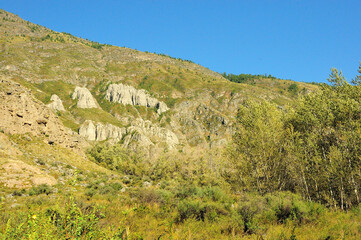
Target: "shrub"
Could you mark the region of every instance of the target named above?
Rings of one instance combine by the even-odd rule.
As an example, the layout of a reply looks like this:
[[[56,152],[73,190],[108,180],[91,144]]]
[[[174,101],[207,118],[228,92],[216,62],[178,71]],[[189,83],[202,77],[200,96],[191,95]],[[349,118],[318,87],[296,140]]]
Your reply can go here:
[[[103,235],[100,231],[99,224],[99,220],[102,216],[96,207],[91,207],[87,208],[82,211],[76,203],[72,196],[64,208],[57,210],[51,208],[44,211],[28,212],[23,216],[11,216],[4,229],[1,229],[0,234],[0,239],[103,239]],[[114,239],[111,235],[109,238]]]
[[[256,230],[258,227],[256,223],[256,221],[254,221],[255,216],[258,210],[256,207],[250,205],[247,205],[240,207],[237,209],[237,213],[240,215],[244,225],[244,232],[249,234],[253,234]]]
[[[13,190],[15,191],[11,194],[14,196],[21,196],[26,193],[26,190],[24,189],[20,190]]]
[[[62,223],[62,217],[61,213],[57,210],[51,209],[47,209],[45,212],[45,216],[49,217],[50,220],[52,224],[55,224],[53,225],[57,226]]]
[[[91,198],[92,197],[96,194],[96,190],[92,188],[93,189],[87,189],[85,193],[85,195]]]
[[[210,221],[214,221],[218,219],[218,217],[228,215],[228,211],[226,210],[222,204],[214,202],[204,202],[200,200],[191,200],[187,199],[180,202],[177,207],[178,215],[176,221],[178,222],[182,222],[190,218],[193,218],[199,221],[205,221],[205,219],[209,220]]]
[[[122,185],[121,184],[117,182],[113,183],[108,183],[110,184],[104,183],[100,184],[101,182],[105,182],[106,180],[102,181],[98,181],[90,183],[87,187],[87,189],[85,193],[85,195],[89,197],[93,197],[96,193],[98,193],[102,195],[109,194],[115,194],[122,189]]]
[[[115,190],[116,191],[120,191],[122,188],[122,184],[117,182],[109,184],[111,188]]]
[[[275,214],[276,212],[277,221],[280,223],[284,223],[286,220],[287,219],[291,217],[293,212],[292,206],[288,203],[281,203],[276,209]]]
[[[295,95],[298,91],[298,85],[296,84],[292,84],[288,87],[288,91],[294,93]]]
[[[52,193],[52,189],[51,186],[50,186],[46,184],[40,184],[42,185],[32,187],[29,191],[30,192],[28,192],[30,196],[43,194],[43,193],[47,195],[51,194]]]
[[[178,222],[182,222],[187,219],[190,218],[195,218],[196,220],[200,220],[204,221],[205,215],[205,208],[204,204],[200,201],[188,200],[184,200],[180,202],[177,207],[178,212],[178,216],[177,220]]]
[[[130,193],[131,197],[133,197],[137,199],[140,203],[163,203],[164,201],[161,195],[157,191],[152,189],[147,189],[144,188],[140,189],[136,189],[132,192]]]

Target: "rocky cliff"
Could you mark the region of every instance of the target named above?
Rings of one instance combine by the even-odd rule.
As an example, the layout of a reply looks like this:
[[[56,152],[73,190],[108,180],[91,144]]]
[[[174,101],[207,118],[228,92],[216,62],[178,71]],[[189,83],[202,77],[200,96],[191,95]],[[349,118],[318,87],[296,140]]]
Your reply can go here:
[[[89,120],[85,121],[80,127],[79,134],[88,140],[93,141],[98,141],[111,140],[116,141],[124,140],[126,146],[131,144],[133,142],[137,142],[143,146],[149,146],[154,145],[151,139],[153,139],[156,144],[163,142],[163,143],[167,144],[170,149],[174,148],[179,143],[177,135],[170,130],[153,124],[149,120],[144,121],[144,120],[140,118],[131,123],[133,124],[125,129],[125,127],[121,128],[108,123],[106,124],[99,123],[94,123]]]
[[[106,92],[106,99],[112,102],[117,102],[123,104],[136,105],[148,107],[152,107],[157,108],[157,113],[163,113],[169,109],[165,103],[159,101],[155,98],[151,97],[144,89],[136,89],[131,86],[125,85],[121,84],[110,84]]]

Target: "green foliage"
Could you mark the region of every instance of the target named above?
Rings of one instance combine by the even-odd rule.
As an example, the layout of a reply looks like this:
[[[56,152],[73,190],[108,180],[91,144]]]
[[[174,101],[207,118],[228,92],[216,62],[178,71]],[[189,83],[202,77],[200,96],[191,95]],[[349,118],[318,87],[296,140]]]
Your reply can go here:
[[[168,157],[161,157],[156,160],[151,160],[144,157],[141,152],[137,153],[123,148],[121,144],[116,144],[112,145],[105,143],[98,144],[88,151],[88,155],[91,160],[109,169],[134,177],[138,180],[145,177],[152,181],[158,181],[174,179],[181,182],[186,181],[193,181],[203,185],[212,184],[221,184],[222,179],[219,179],[211,169],[205,169],[206,160],[202,158],[194,161],[180,161],[172,155]]]
[[[348,84],[347,80],[345,78],[342,73],[342,71],[339,71],[335,68],[331,68],[331,72],[329,76],[328,80],[333,86],[340,87],[345,85]]]
[[[41,38],[41,41],[51,40],[52,42],[52,38],[48,33],[47,35]]]
[[[192,200],[185,199],[187,200],[183,200],[178,204],[177,208],[178,212],[178,216],[176,220],[179,222],[182,222],[190,218],[194,218],[195,220],[202,221],[208,220],[209,221],[216,221],[219,217],[223,215],[227,215],[228,213],[221,204],[219,204],[212,202],[206,202],[198,199]]]
[[[356,75],[356,77],[352,80],[352,84],[357,85],[361,85],[361,62],[360,62],[358,71],[358,75]]]
[[[200,221],[215,221],[221,217],[229,215],[231,213],[230,206],[232,201],[227,194],[218,187],[213,187],[209,186],[199,187],[193,185],[179,189],[175,196],[181,200],[177,205],[177,209],[178,213],[176,220],[178,222],[183,222],[186,220],[191,218]]]
[[[27,217],[20,220],[20,222],[15,222],[14,218],[9,219],[5,231],[0,233],[0,237],[3,239],[51,239],[58,237],[62,238],[66,236],[67,239],[91,239],[102,238],[102,234],[100,233],[98,223],[102,215],[96,207],[89,207],[83,210],[79,208],[73,197],[70,197],[69,200],[64,209],[59,210],[50,208],[44,211],[29,213]]]
[[[246,101],[241,107],[237,116],[238,122],[238,128],[233,140],[235,145],[230,150],[230,162],[229,171],[231,172],[237,169],[237,175],[231,174],[229,181],[234,182],[233,186],[236,188],[245,188],[249,190],[256,190],[261,193],[271,192],[283,188],[288,177],[285,167],[287,166],[287,159],[283,150],[284,146],[284,136],[283,125],[284,113],[274,105],[268,102],[262,102]]]
[[[105,124],[106,122],[119,127],[123,127],[119,120],[117,120],[114,116],[107,112],[101,109],[95,108],[84,109],[76,108],[75,108],[71,110],[73,117],[73,118],[77,118],[83,120],[83,121],[87,120],[91,120],[95,122],[99,122]],[[67,123],[71,126],[78,126],[78,125],[72,122],[70,118],[66,118],[65,117],[64,122],[69,122]]]
[[[123,148],[122,148],[120,144],[110,145],[105,143],[103,144],[97,144],[94,148],[90,149],[88,153],[91,159],[97,163],[110,169],[122,172],[131,175],[139,174],[143,171],[139,168],[140,158],[135,155]]]
[[[320,92],[313,93],[301,98],[294,110],[282,111],[268,102],[245,102],[239,110],[237,131],[234,137],[234,148],[230,148],[229,154],[231,167],[226,175],[234,188],[241,186],[246,189],[265,193],[282,189],[300,193],[307,199],[324,203],[330,206],[346,209],[359,204],[360,200],[359,191],[361,183],[360,169],[361,139],[359,134],[361,130],[361,90],[359,85],[353,86],[347,83],[341,72],[333,68],[329,79],[333,86],[324,85]],[[298,210],[290,205],[283,205],[277,210],[281,216],[298,215]],[[229,174],[236,169],[237,175]]]
[[[288,87],[288,91],[294,93],[292,94],[297,94],[298,90],[299,92],[298,85],[296,84],[292,84]]]
[[[237,75],[235,74],[231,74],[223,73],[222,76],[232,82],[240,83],[244,83],[255,84],[255,80],[258,79],[266,78],[273,79],[277,79],[277,78],[269,74],[260,75],[246,74],[241,74]]]
[[[21,196],[26,193],[26,190],[24,189],[20,190],[19,192],[19,190],[15,190],[12,194],[14,196]]]
[[[350,85],[341,78],[335,77],[334,86],[330,87],[325,86],[321,93],[305,97],[290,117],[289,122],[293,126],[295,138],[295,150],[299,155],[300,160],[298,162],[304,175],[304,191],[309,198],[325,202],[332,206],[337,206],[344,208],[359,203],[358,189],[360,184],[359,179],[359,173],[360,169],[359,158],[360,153],[359,145],[361,140],[357,133],[361,130],[361,126],[360,122],[361,118],[359,106],[361,102],[360,87]],[[336,76],[337,72],[333,70],[333,75]]]

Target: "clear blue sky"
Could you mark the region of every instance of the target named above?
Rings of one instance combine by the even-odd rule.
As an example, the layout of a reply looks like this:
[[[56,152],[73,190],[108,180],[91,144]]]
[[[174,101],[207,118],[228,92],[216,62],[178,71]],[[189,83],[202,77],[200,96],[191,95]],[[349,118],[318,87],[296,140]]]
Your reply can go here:
[[[262,74],[266,73],[282,78],[300,81],[325,81],[332,67],[340,68],[349,80],[356,75],[361,56],[361,0],[355,0],[295,0],[273,1],[259,0],[255,1],[227,0],[109,0],[98,1],[92,0],[63,0],[59,1],[37,0],[0,0],[0,8],[14,13],[27,20],[61,32],[68,32],[74,35],[103,43],[129,47],[143,51],[162,53],[191,60],[217,72]]]

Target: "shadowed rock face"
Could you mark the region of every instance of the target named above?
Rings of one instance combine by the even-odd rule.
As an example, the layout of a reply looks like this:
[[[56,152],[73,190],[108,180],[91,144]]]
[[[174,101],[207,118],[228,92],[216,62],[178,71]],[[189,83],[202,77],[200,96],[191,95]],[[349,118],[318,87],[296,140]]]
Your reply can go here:
[[[49,104],[47,106],[52,109],[58,111],[65,111],[64,107],[62,103],[62,100],[55,94],[53,94],[50,100],[53,101]]]
[[[130,105],[136,105],[150,107],[154,107],[158,109],[157,112],[160,113],[170,110],[165,103],[159,101],[155,98],[151,97],[145,90],[141,89],[135,89],[134,87],[121,84],[111,84],[108,88],[106,94],[106,99],[112,102],[117,102],[125,105],[129,104]]]
[[[72,99],[78,99],[77,106],[79,108],[99,108],[99,107],[96,101],[88,89],[84,87],[76,87],[72,96]]]

